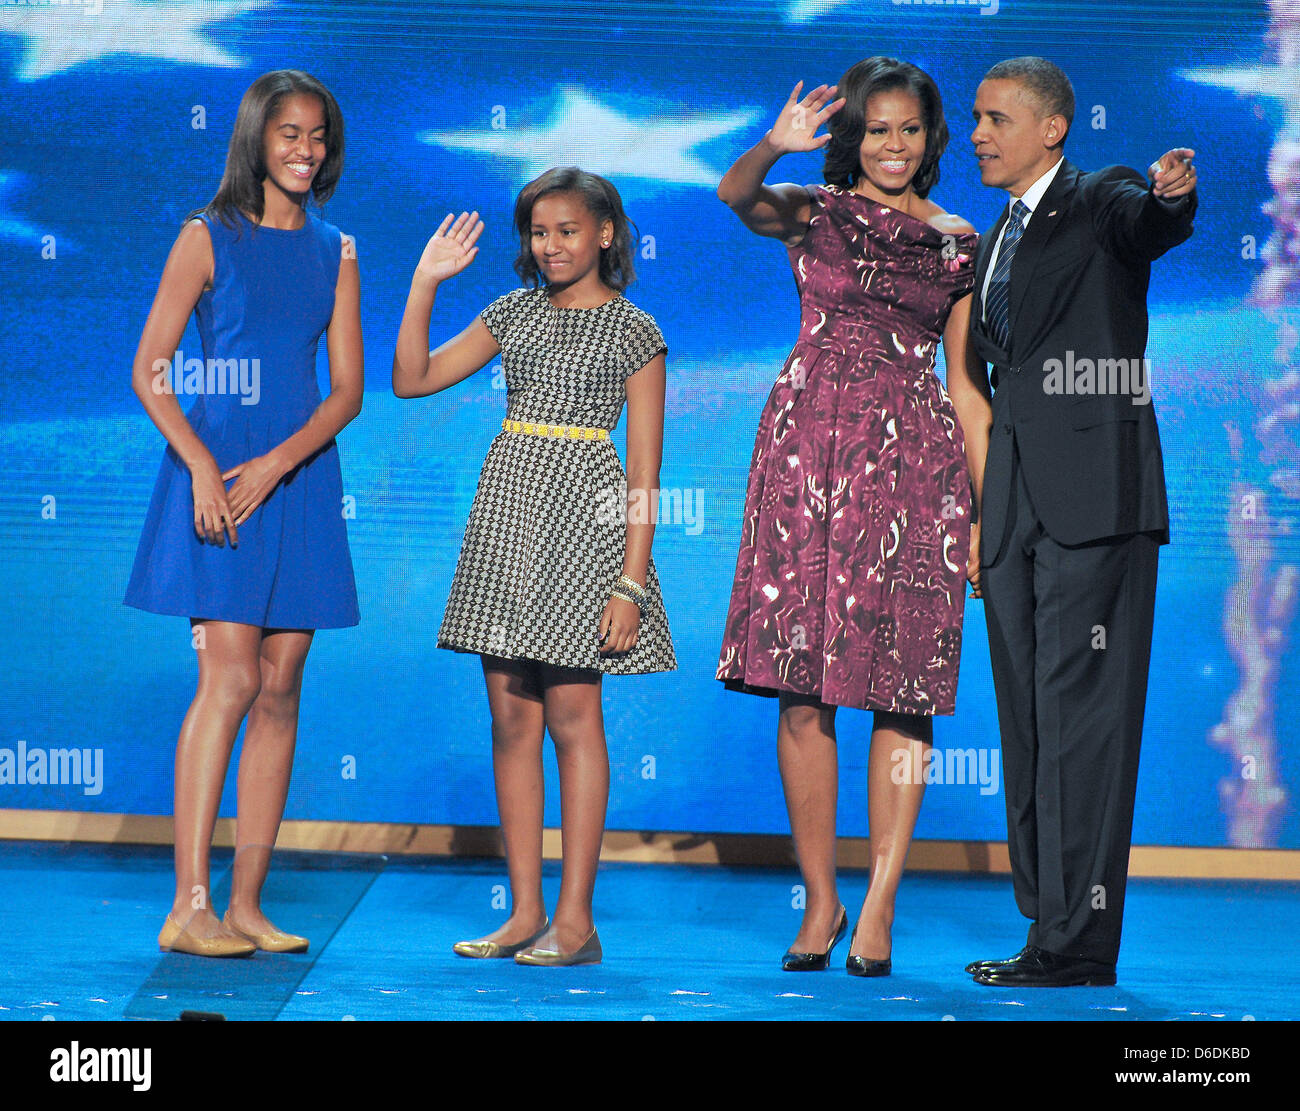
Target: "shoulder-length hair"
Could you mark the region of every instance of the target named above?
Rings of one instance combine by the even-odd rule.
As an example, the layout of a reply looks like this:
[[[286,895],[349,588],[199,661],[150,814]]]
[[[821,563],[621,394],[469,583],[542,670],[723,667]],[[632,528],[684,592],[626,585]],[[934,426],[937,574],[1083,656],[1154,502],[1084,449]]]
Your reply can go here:
[[[343,118],[335,98],[318,79],[300,70],[277,70],[263,74],[250,85],[240,103],[230,140],[224,172],[216,194],[204,208],[190,214],[187,220],[205,212],[216,216],[229,226],[237,226],[236,211],[250,213],[261,220],[264,201],[263,182],[268,173],[265,157],[265,129],[287,97],[298,94],[312,95],[320,101],[325,118],[325,157],[312,183],[311,193],[318,205],[323,205],[333,193],[342,171],[344,148]]]
[[[533,206],[542,197],[557,192],[577,195],[599,224],[608,219],[614,228],[611,245],[600,252],[599,275],[602,284],[616,292],[621,292],[635,279],[634,248],[638,237],[624,211],[621,199],[613,184],[603,177],[574,166],[550,168],[524,187],[517,198],[513,221],[520,238],[520,250],[513,265],[521,280],[536,287],[546,281],[534,259],[531,243]]]
[[[838,84],[837,95],[845,98],[846,104],[826,123],[832,140],[827,144],[823,173],[825,183],[851,188],[861,175],[860,148],[866,133],[866,108],[870,97],[879,92],[902,89],[914,95],[921,105],[926,144],[921,164],[912,180],[913,192],[924,199],[939,180],[939,160],[948,142],[949,134],[937,85],[929,75],[914,65],[888,57],[875,56],[856,63],[844,75]]]

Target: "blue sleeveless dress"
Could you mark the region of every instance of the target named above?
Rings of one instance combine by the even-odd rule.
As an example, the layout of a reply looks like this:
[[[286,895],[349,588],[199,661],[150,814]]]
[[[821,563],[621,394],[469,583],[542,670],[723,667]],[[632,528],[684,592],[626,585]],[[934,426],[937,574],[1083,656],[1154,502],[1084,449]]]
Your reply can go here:
[[[213,286],[202,293],[195,310],[203,351],[203,362],[178,352],[168,377],[184,407],[187,394],[199,394],[186,416],[222,472],[268,451],[302,428],[322,400],[316,377],[316,349],[332,315],[341,251],[340,231],[308,212],[301,230],[258,228],[240,214],[233,229],[207,213],[202,216],[211,237],[214,262]],[[170,447],[166,449],[145,522],[125,598],[127,605],[157,613],[245,623],[266,628],[307,629],[348,627],[360,620],[343,510],[341,470],[334,441],[289,473],[238,529],[238,548],[201,541],[194,530],[190,471]]]

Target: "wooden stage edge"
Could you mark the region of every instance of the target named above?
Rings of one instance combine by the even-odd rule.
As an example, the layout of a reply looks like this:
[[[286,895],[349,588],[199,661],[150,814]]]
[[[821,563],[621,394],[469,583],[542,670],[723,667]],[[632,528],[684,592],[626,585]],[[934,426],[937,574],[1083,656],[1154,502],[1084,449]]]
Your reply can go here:
[[[289,820],[281,828],[276,848],[288,850],[472,857],[503,856],[497,827]],[[795,864],[790,837],[772,835],[609,831],[605,835],[601,860],[615,861],[791,867]],[[1182,847],[1139,845],[1131,850],[1129,875],[1147,877],[1300,881],[1300,851],[1241,848]],[[171,816],[132,815],[46,810],[0,809],[0,839],[125,844],[171,844]],[[909,870],[1003,875],[1010,872],[1005,842],[915,840],[910,851]],[[869,866],[866,838],[840,838],[837,858],[841,867],[863,869]],[[213,843],[223,847],[233,847],[234,820],[219,819]],[[560,858],[560,830],[547,828],[542,848],[547,859]]]

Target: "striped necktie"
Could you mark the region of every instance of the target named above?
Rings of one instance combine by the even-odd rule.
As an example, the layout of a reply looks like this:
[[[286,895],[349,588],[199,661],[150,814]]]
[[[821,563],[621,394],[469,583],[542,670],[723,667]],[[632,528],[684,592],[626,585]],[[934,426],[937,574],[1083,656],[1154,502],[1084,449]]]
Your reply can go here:
[[[1008,349],[1010,338],[1009,305],[1009,282],[1012,263],[1030,211],[1023,201],[1017,199],[1014,203],[1003,232],[997,262],[989,282],[985,308],[985,318],[990,335],[1004,351]]]

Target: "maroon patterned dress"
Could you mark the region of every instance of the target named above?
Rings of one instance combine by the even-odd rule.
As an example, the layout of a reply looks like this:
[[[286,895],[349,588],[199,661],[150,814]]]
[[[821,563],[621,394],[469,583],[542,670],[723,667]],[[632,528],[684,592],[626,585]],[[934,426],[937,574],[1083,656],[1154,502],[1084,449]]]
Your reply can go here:
[[[953,714],[959,665],[970,519],[970,496],[963,437],[946,390],[933,371],[936,349],[952,306],[973,289],[976,234],[948,235],[913,217],[837,186],[808,187],[812,206],[808,231],[789,253],[801,299],[801,332],[761,416],[750,468],[740,548],[717,676],[728,688],[766,695],[795,691],[834,705],[917,714]]]

